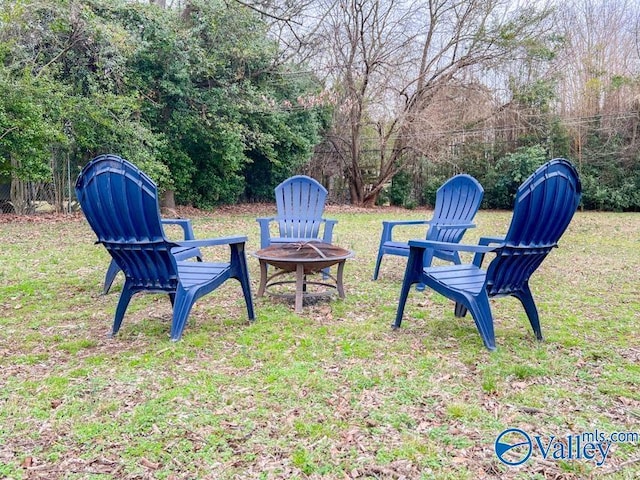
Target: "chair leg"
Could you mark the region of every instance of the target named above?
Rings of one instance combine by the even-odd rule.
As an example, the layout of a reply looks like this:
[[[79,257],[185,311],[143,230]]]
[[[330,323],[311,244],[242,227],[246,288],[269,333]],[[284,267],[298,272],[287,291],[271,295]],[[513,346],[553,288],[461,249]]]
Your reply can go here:
[[[239,280],[242,288],[243,294],[245,301],[249,320],[251,321],[255,320],[255,316],[254,312],[253,303],[250,284],[249,281],[248,273],[245,271],[238,280]]]
[[[323,280],[326,280],[330,278],[331,277],[330,272],[330,267],[328,267],[322,270],[322,276]]]
[[[539,319],[539,315],[530,289],[528,285],[526,285],[525,290],[514,296],[520,300],[524,308],[527,315],[532,328],[538,340],[541,341],[543,340]]]
[[[411,287],[412,283],[405,280],[402,285],[399,300],[395,321],[391,328],[396,329],[400,328],[404,311],[405,306],[409,291]]]
[[[405,305],[408,295],[410,289],[413,284],[419,283],[422,271],[422,251],[411,249],[407,263],[403,283],[401,289],[398,307],[395,321],[391,328],[398,329],[401,324]]]
[[[129,303],[134,293],[129,287],[126,281],[121,293],[116,310],[112,331],[109,336],[114,337],[119,330],[125,313]]]
[[[467,310],[466,306],[461,303],[457,302],[455,304],[454,313],[455,317],[462,318],[466,316]]]
[[[120,269],[115,261],[112,258],[106,273],[104,282],[103,291],[103,295],[108,294],[114,280]]]
[[[178,287],[176,294],[170,335],[171,341],[179,341],[186,325],[189,314],[195,301],[195,293],[192,291],[185,291],[182,287]]]
[[[466,306],[471,313],[484,344],[487,349],[491,351],[496,350],[494,329],[493,322],[493,318],[490,307],[488,295],[483,291],[478,297],[467,297]]]
[[[230,262],[232,266],[232,277],[238,279],[241,285],[247,309],[249,321],[253,321],[255,318],[248,270],[244,248],[244,244],[232,244],[230,254]],[[257,292],[264,294],[264,288],[266,287],[267,269],[268,265],[262,261],[260,262],[261,270],[261,281],[260,285],[261,291]]]
[[[384,254],[385,253],[380,251],[378,254],[374,271],[373,278],[372,278],[374,281],[377,280],[381,263],[382,258]]]

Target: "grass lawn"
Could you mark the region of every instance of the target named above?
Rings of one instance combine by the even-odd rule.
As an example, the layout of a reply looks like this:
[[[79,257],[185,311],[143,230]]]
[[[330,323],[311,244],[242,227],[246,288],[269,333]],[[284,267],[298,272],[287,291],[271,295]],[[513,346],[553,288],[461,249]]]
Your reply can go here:
[[[0,224],[0,479],[237,479],[256,478],[341,479],[640,478],[640,443],[614,443],[601,467],[595,461],[544,457],[538,448],[521,467],[502,465],[493,450],[497,435],[507,428],[519,428],[548,445],[552,435],[561,440],[585,432],[640,432],[640,214],[580,212],[531,281],[546,341],[537,343],[519,302],[512,298],[492,300],[498,351],[486,351],[471,318],[455,319],[451,302],[431,291],[410,293],[401,330],[391,331],[406,259],[385,256],[378,282],[371,281],[382,220],[428,218],[431,212],[382,209],[368,211],[330,206],[327,216],[339,220],[334,232],[335,243],[356,251],[345,267],[346,300],[316,301],[297,316],[291,303],[266,296],[255,300],[257,320],[248,323],[238,282],[231,281],[196,303],[181,342],[168,341],[171,307],[166,295],[140,295],[133,298],[117,338],[108,339],[122,278],[107,297],[99,295],[109,258],[81,216],[30,218]],[[197,237],[248,234],[248,252],[258,250],[259,232],[255,217],[274,213],[275,207],[260,205],[221,209],[212,213],[191,212]],[[473,242],[481,235],[505,234],[511,213],[480,211],[464,242]],[[253,289],[257,292],[258,260],[248,257]],[[227,257],[226,249],[204,249],[206,258]],[[423,236],[419,228],[407,227],[400,239]]]

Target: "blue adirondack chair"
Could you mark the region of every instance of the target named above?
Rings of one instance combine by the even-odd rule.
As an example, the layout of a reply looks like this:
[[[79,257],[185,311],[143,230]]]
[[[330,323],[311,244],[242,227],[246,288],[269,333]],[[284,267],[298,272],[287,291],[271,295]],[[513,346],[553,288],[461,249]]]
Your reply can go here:
[[[410,248],[407,242],[394,241],[392,237],[394,227],[401,225],[428,225],[426,240],[453,243],[459,243],[467,229],[475,226],[472,221],[480,206],[485,191],[476,179],[469,175],[459,174],[449,179],[437,190],[435,210],[431,220],[399,221],[383,221],[383,228],[378,251],[373,280],[377,280],[382,259],[385,254],[408,257]],[[423,266],[430,266],[434,257],[460,264],[461,260],[457,251],[426,249],[423,261]]]
[[[161,221],[163,225],[176,225],[183,229],[184,240],[196,240],[191,222],[189,219],[174,218],[168,219],[163,218]],[[172,253],[177,260],[184,260],[195,257],[196,261],[202,262],[202,255],[200,249],[196,247],[177,247],[172,250]],[[121,271],[116,261],[112,258],[106,273],[103,288],[103,294],[107,295],[117,275]]]
[[[332,243],[332,232],[337,221],[323,218],[327,190],[316,180],[307,176],[299,175],[286,179],[275,188],[275,194],[277,210],[277,215],[273,217],[257,218],[260,228],[261,248],[265,248],[274,243],[286,243],[306,241],[313,239],[320,239],[320,228],[324,224],[321,240],[326,243]],[[280,236],[272,237],[270,231],[270,225],[273,221],[277,222]]]
[[[410,253],[401,290],[394,328],[400,327],[408,294],[412,284],[422,283],[456,302],[455,315],[460,318],[470,311],[486,348],[494,351],[496,347],[492,314],[489,301],[490,297],[515,296],[522,303],[537,339],[542,341],[542,336],[538,313],[529,285],[529,279],[549,253],[553,249],[568,226],[578,206],[581,196],[581,184],[574,166],[565,159],[554,159],[537,169],[518,189],[511,223],[505,238],[482,238],[478,245],[450,244],[443,242],[416,240],[409,241]],[[473,263],[449,266],[425,267],[423,263],[425,249],[474,252]],[[484,255],[489,252],[496,254],[485,270],[481,268]]]
[[[241,284],[249,319],[254,320],[254,313],[245,253],[245,243],[247,239],[243,236],[175,242],[168,240],[164,233],[160,216],[156,186],[150,178],[128,161],[113,155],[100,155],[84,167],[76,183],[76,195],[87,220],[98,238],[98,242],[104,245],[126,277],[116,310],[111,336],[118,332],[131,297],[136,293],[146,291],[168,294],[173,306],[173,317],[170,335],[173,341],[179,340],[182,334],[192,307],[196,300],[217,288],[230,278],[236,278]],[[230,248],[230,261],[223,263],[180,261],[171,253],[177,248],[195,248],[228,244]]]

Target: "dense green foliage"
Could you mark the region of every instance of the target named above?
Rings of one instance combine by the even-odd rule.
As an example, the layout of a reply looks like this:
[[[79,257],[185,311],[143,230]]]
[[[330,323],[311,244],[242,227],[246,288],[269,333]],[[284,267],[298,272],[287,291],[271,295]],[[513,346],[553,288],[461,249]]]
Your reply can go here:
[[[537,146],[520,149],[513,153],[508,154],[501,158],[497,161],[494,168],[490,170],[484,178],[485,198],[485,205],[489,208],[511,208],[517,191],[521,183],[525,181],[529,175],[548,160],[546,153],[543,149]]]
[[[472,174],[482,185],[485,190],[482,208],[501,209],[511,209],[518,186],[538,167],[550,159],[562,155],[553,155],[541,145],[521,147],[512,152],[504,153],[496,158],[485,158],[481,161],[473,154],[474,146],[470,144],[468,156],[462,156],[454,163],[433,163],[426,160],[422,161],[423,170],[430,172],[413,185],[423,186],[421,190],[414,190],[409,193],[403,190],[405,205],[410,204],[410,197],[420,204],[434,206],[436,191],[451,175],[462,172]],[[582,207],[589,210],[630,211],[640,211],[640,172],[631,164],[612,155],[608,158],[587,158],[580,162],[569,156],[579,172],[583,188]],[[390,194],[395,188],[392,183]]]
[[[382,199],[394,204],[411,208],[415,203],[431,206],[435,205],[436,191],[450,176],[463,172],[474,176],[482,185],[485,191],[482,208],[499,209],[512,209],[516,190],[522,182],[541,165],[551,158],[560,157],[569,158],[579,171],[583,189],[582,208],[590,210],[629,211],[640,211],[640,172],[637,167],[640,158],[634,161],[626,160],[615,153],[600,156],[590,149],[586,149],[587,153],[580,162],[572,156],[554,152],[539,144],[519,147],[512,151],[504,151],[495,156],[489,155],[485,145],[469,144],[455,161],[444,163],[431,162],[427,159],[423,159],[410,171],[412,176],[405,172],[396,176]],[[410,184],[409,178],[414,179]]]
[[[391,205],[402,206],[407,206],[411,200],[409,199],[411,188],[411,177],[407,171],[402,171],[393,177],[391,185],[389,189],[389,201]]]
[[[319,107],[304,107],[298,99],[310,98],[320,90],[313,78],[286,74],[293,68],[276,63],[278,49],[255,12],[238,4],[213,1],[193,1],[183,12],[135,2],[96,0],[40,0],[33,2],[0,2],[0,86],[4,92],[0,99],[0,172],[32,179],[47,172],[53,155],[65,155],[78,169],[96,154],[110,152],[125,156],[149,173],[163,189],[175,190],[177,201],[203,207],[245,199],[264,199],[281,180],[309,158],[327,116]]]
[[[618,131],[612,136],[610,132],[594,131],[589,134],[585,148],[585,155],[580,163],[584,192],[584,208],[591,209],[621,211],[640,211],[640,153],[636,153],[625,136],[626,131]]]

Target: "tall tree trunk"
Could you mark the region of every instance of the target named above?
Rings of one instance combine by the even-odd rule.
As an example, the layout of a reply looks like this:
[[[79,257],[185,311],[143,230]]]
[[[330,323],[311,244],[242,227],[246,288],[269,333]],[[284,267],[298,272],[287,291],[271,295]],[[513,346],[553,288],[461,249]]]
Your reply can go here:
[[[162,214],[169,216],[173,216],[173,217],[177,216],[175,198],[175,192],[172,190],[165,190],[161,195],[160,203],[161,209]]]

